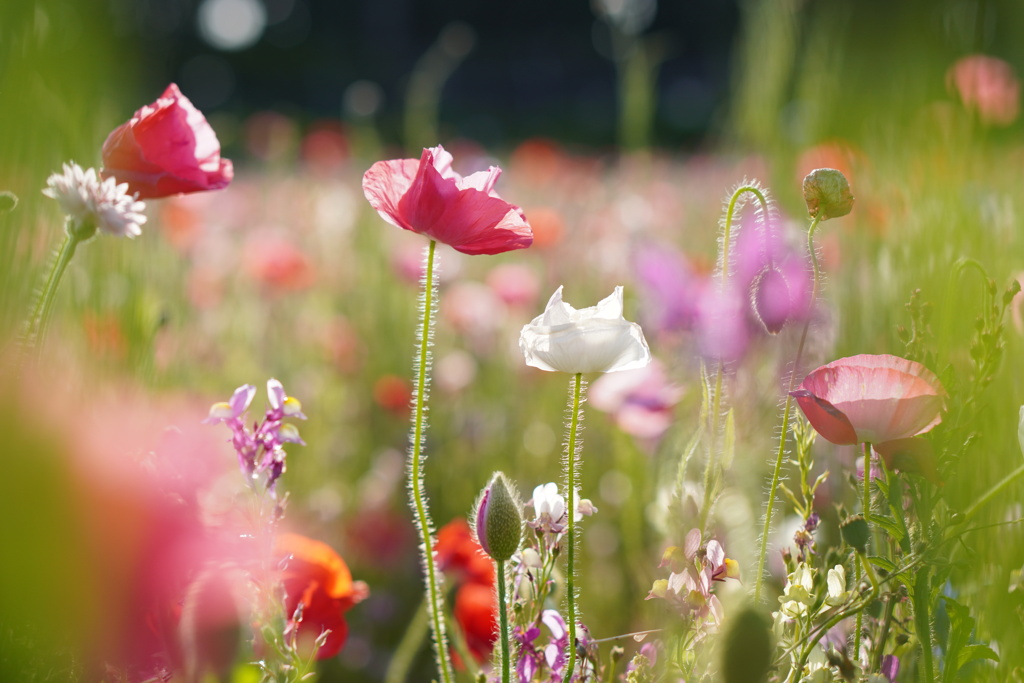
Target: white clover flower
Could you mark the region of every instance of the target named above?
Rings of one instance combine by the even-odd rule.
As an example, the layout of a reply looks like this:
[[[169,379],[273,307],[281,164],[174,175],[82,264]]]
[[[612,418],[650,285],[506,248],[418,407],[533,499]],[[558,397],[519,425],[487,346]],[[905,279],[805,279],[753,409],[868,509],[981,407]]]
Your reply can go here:
[[[48,179],[43,194],[56,200],[70,220],[69,229],[80,230],[80,238],[88,238],[96,228],[112,235],[132,238],[141,234],[141,225],[146,222],[145,203],[138,200],[134,194],[128,195],[128,183],[118,184],[112,176],[102,180],[94,168],[84,170],[75,162],[63,163],[63,172],[52,174]]]
[[[519,343],[527,364],[545,371],[559,371],[573,374],[593,372],[611,372],[646,367],[651,361],[651,354],[639,324],[625,320],[623,316],[623,287],[618,285],[613,293],[592,307],[578,310],[562,300],[562,289],[561,285],[551,297],[543,313],[522,329]]]

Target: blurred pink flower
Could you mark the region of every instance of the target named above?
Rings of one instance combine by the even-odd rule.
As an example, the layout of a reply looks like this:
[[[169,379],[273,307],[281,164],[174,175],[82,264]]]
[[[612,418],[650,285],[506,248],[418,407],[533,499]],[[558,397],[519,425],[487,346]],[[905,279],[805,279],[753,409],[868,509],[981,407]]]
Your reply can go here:
[[[915,436],[928,431],[941,422],[941,412],[944,406],[945,392],[937,377],[922,365],[896,356],[863,354],[834,361],[811,372],[792,395],[816,431],[831,442],[840,445],[863,443],[879,444]]]
[[[534,304],[540,292],[540,283],[536,272],[531,268],[521,264],[510,263],[500,265],[490,271],[486,279],[487,284],[508,307],[528,307]]]
[[[452,156],[440,146],[423,150],[420,160],[406,159],[376,162],[363,176],[363,187],[366,198],[383,219],[400,228],[425,235],[467,254],[494,254],[529,247],[533,240],[531,229],[519,208],[500,199],[493,189],[501,171],[496,167],[464,177],[451,170]]]
[[[637,282],[641,290],[640,302],[644,327],[662,333],[692,330],[697,321],[699,308],[698,303],[707,284],[706,279],[697,273],[683,254],[664,244],[650,244],[639,247],[633,258]]]
[[[1020,109],[1020,83],[1011,65],[1003,60],[988,55],[976,54],[963,57],[952,65],[946,75],[947,88],[958,95],[966,108],[976,111],[982,123],[1002,126],[1007,126],[1017,119]]]
[[[787,322],[806,320],[811,308],[812,272],[806,252],[787,239],[783,224],[777,216],[772,216],[765,222],[755,221],[753,214],[744,219],[744,229],[740,231],[736,241],[735,268],[734,277],[741,288],[750,293],[750,314],[768,333],[777,334]]]
[[[659,439],[671,425],[673,418],[673,408],[685,392],[683,388],[671,383],[666,376],[664,366],[656,359],[647,367],[624,372],[602,375],[590,387],[588,400],[595,408],[611,414],[616,424],[625,432],[640,439]]]
[[[316,274],[310,258],[290,241],[284,238],[264,234],[251,236],[247,241],[243,251],[243,262],[246,272],[254,279],[271,289],[284,292],[305,290],[315,282]]]
[[[102,148],[103,176],[112,176],[120,183],[128,183],[130,192],[136,192],[141,199],[165,197],[176,194],[219,189],[227,186],[233,178],[232,161],[220,157],[220,145],[215,133],[205,118],[180,91],[173,82],[155,102],[136,111],[132,118],[109,134]]]
[[[705,358],[728,362],[738,360],[744,355],[751,341],[753,333],[748,323],[747,314],[748,301],[745,291],[741,291],[734,283],[730,282],[726,288],[722,289],[715,283],[709,283],[698,302],[696,331],[698,351]]]

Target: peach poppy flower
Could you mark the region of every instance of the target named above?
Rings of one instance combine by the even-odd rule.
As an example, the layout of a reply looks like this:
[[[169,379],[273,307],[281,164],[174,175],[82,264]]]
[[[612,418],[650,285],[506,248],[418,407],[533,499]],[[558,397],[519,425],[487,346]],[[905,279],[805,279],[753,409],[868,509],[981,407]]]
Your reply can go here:
[[[333,657],[341,650],[347,637],[348,627],[344,617],[346,611],[369,595],[365,582],[354,581],[344,560],[327,544],[294,533],[284,533],[276,538],[276,554],[287,561],[280,575],[286,594],[286,612],[290,621],[302,603],[301,621],[298,625],[300,641],[312,642],[325,631],[330,631],[322,646],[316,651],[316,658],[323,659]]]
[[[878,444],[912,437],[928,431],[940,423],[946,394],[937,377],[921,364],[891,355],[872,355],[864,354],[836,360],[811,372],[792,395],[816,431],[827,440],[838,445],[865,443]]]

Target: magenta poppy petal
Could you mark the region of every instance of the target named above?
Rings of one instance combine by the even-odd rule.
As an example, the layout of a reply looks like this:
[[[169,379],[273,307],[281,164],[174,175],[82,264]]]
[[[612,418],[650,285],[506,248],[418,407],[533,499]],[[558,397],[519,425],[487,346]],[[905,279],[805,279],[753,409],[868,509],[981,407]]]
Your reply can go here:
[[[393,225],[411,231],[416,231],[407,221],[403,219],[398,206],[402,197],[410,188],[420,166],[420,160],[412,159],[403,159],[377,162],[364,174],[362,183],[365,197],[382,218]]]
[[[849,445],[857,443],[857,434],[849,419],[843,413],[830,403],[806,390],[798,390],[791,393],[810,423],[819,434],[829,441],[838,445]]]

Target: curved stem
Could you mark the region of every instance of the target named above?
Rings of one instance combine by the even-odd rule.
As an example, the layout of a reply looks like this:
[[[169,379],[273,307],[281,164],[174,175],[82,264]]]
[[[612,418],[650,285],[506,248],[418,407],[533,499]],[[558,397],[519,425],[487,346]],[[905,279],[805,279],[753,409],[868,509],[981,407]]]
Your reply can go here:
[[[704,475],[704,491],[698,526],[703,534],[709,517],[712,500],[712,488],[716,465],[718,460],[716,446],[722,402],[721,398],[723,389],[724,361],[719,359],[716,375],[711,416],[710,447]],[[721,276],[720,287],[724,291],[727,285],[729,273],[732,223],[741,196],[746,193],[754,194],[760,203],[766,219],[769,211],[767,199],[759,188],[753,185],[742,185],[735,190],[729,200],[723,227],[721,254]]]
[[[58,252],[44,288],[37,301],[27,326],[26,331],[27,346],[34,349],[38,352],[43,344],[48,326],[55,295],[67,267],[70,262],[81,239],[75,236],[72,230],[65,234],[64,240]]]
[[[434,268],[436,241],[431,240],[428,247],[421,299],[422,321],[418,336],[418,348],[415,360],[416,392],[410,451],[410,466],[409,471],[411,500],[420,534],[422,560],[426,576],[427,598],[436,659],[443,683],[452,683],[452,669],[445,635],[439,574],[434,557],[433,529],[423,483],[423,453],[426,405],[429,389],[429,347],[431,342],[435,299]]]
[[[766,560],[768,540],[771,528],[771,520],[785,454],[785,448],[792,409],[792,394],[799,371],[810,322],[810,314],[816,302],[819,285],[819,266],[813,240],[815,231],[821,220],[820,215],[814,217],[809,227],[807,236],[808,248],[812,263],[812,289],[806,318],[802,327],[792,370],[790,374],[784,407],[779,443],[765,512],[755,585],[755,601],[760,601]]]
[[[501,650],[502,674],[502,683],[510,683],[511,679],[510,668],[509,628],[508,624],[505,561],[498,559],[496,563],[496,570],[498,589],[498,605],[500,625],[499,637]]]
[[[575,520],[577,504],[576,499],[576,469],[577,451],[579,447],[577,436],[582,388],[582,373],[577,373],[572,380],[572,403],[566,462],[567,498],[567,569],[566,573],[567,595],[567,624],[568,628],[567,659],[568,663],[563,680],[570,683],[576,663],[576,624],[577,620],[575,586]]]

